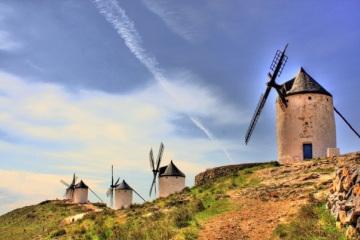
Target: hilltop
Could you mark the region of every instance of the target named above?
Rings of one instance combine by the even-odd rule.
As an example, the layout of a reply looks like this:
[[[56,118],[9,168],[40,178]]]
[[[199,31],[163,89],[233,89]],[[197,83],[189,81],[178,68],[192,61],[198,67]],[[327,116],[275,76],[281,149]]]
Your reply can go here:
[[[37,205],[21,208],[0,216],[0,239],[154,239],[158,240],[165,239],[306,239],[345,239],[345,231],[337,228],[335,220],[326,207],[326,201],[335,173],[337,158],[312,160],[281,167],[275,163],[268,163],[244,166],[238,169],[230,166],[231,171],[222,171],[209,170],[199,175],[206,178],[206,183],[197,180],[198,185],[161,199],[139,205],[135,204],[129,209],[114,211],[100,204],[75,205],[66,203],[62,201],[46,201]],[[360,159],[360,153],[355,156]]]

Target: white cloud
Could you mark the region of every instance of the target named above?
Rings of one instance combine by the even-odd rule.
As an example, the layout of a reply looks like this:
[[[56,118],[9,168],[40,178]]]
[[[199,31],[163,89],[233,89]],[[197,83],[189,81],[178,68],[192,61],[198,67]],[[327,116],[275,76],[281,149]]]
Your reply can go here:
[[[12,51],[17,50],[21,48],[23,44],[14,38],[10,32],[4,29],[3,23],[5,19],[13,14],[13,9],[12,9],[7,5],[0,3],[0,51]]]
[[[112,25],[119,35],[124,41],[125,44],[134,55],[149,71],[162,89],[164,91],[172,98],[178,108],[185,107],[184,111],[183,113],[187,115],[192,122],[194,118],[193,118],[191,110],[192,106],[190,103],[199,103],[197,102],[207,103],[207,100],[212,101],[217,98],[212,97],[205,99],[201,99],[202,95],[213,96],[202,89],[198,88],[197,91],[190,91],[191,95],[190,95],[183,91],[176,91],[183,88],[174,89],[175,86],[174,81],[169,81],[165,74],[163,69],[161,69],[155,57],[150,54],[143,46],[141,37],[135,26],[134,22],[128,17],[124,9],[114,0],[94,0],[95,5],[104,16],[107,21]],[[210,130],[198,119],[193,124],[206,134],[205,135],[209,137],[208,133]],[[219,147],[228,158],[229,155],[225,148],[219,145]],[[216,139],[215,143],[221,143],[219,142],[212,133],[212,138],[208,138],[211,140]],[[226,109],[226,107],[224,106],[214,108],[215,110],[220,109]],[[192,79],[191,84],[196,79]],[[185,100],[186,104],[182,104]],[[214,107],[213,103],[210,107]],[[190,99],[195,100],[191,102]],[[223,119],[222,115],[220,119]]]
[[[161,19],[166,25],[170,30],[182,38],[190,42],[195,42],[200,41],[204,37],[206,30],[206,23],[207,17],[198,10],[191,6],[182,5],[180,6],[176,6],[176,2],[170,2],[166,0],[143,0],[143,2],[148,9],[155,14],[161,18]]]
[[[76,92],[69,92],[59,85],[40,82],[34,82],[4,72],[0,72],[0,110],[0,130],[9,137],[0,140],[0,151],[5,162],[0,162],[0,166],[10,167],[20,174],[0,172],[0,188],[5,187],[8,182],[20,184],[17,189],[13,189],[16,194],[24,196],[24,201],[15,205],[17,206],[56,197],[61,197],[62,191],[59,179],[65,173],[70,175],[74,170],[87,181],[95,181],[95,185],[99,190],[101,197],[106,188],[109,165],[114,164],[123,174],[127,172],[137,172],[141,175],[149,171],[148,154],[150,147],[157,148],[161,140],[165,142],[164,164],[168,163],[172,158],[188,177],[188,183],[192,183],[195,174],[211,166],[227,161],[223,156],[216,158],[209,157],[215,152],[219,153],[218,145],[204,138],[192,137],[181,137],[176,135],[176,126],[173,121],[179,114],[178,106],[169,95],[161,91],[161,87],[156,84],[140,91],[125,95],[115,95],[98,91],[83,90]],[[175,92],[191,91],[191,85],[187,84],[171,86]],[[147,184],[136,182],[138,177],[121,175],[123,177],[133,179],[129,182],[135,186]],[[25,171],[30,172],[26,180],[26,186],[18,177]],[[222,141],[225,146],[233,148],[235,143]],[[212,102],[205,93],[202,100]],[[39,174],[40,179],[36,178],[38,170],[49,174]],[[36,187],[40,181],[44,187]],[[27,185],[33,185],[35,189],[28,188]],[[148,189],[137,189],[144,193]],[[207,115],[205,111],[198,115]],[[196,114],[196,107],[191,111]]]
[[[22,44],[19,42],[13,39],[9,32],[2,30],[0,30],[0,50],[7,51],[11,51],[16,50],[22,47]]]

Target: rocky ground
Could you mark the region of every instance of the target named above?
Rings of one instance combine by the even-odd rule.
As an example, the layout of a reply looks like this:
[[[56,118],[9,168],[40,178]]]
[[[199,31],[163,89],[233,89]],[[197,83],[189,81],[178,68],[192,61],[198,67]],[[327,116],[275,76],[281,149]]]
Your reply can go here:
[[[316,198],[321,199],[325,198],[332,183],[332,179],[335,174],[336,159],[324,159],[298,163],[293,165],[268,168],[256,171],[253,175],[260,180],[261,184],[256,186],[228,192],[230,198],[234,205],[238,205],[238,209],[216,216],[205,223],[199,235],[199,239],[203,240],[208,239],[244,239],[261,240],[274,238],[272,234],[278,224],[288,221],[293,218],[300,207]]]

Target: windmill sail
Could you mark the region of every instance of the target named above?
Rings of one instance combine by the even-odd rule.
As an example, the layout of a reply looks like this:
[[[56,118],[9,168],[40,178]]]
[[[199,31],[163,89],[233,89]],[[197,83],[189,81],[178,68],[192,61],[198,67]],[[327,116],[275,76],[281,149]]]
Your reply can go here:
[[[145,202],[147,201],[133,188],[131,188],[134,193],[138,196]]]
[[[278,50],[274,58],[270,67],[272,71],[272,73],[268,73],[269,80],[267,84],[267,87],[264,94],[261,96],[256,109],[250,123],[246,133],[245,136],[245,144],[249,144],[248,143],[257,123],[263,108],[264,107],[269,94],[271,90],[271,88],[275,88],[278,93],[279,96],[282,103],[285,107],[287,107],[287,103],[285,97],[281,92],[280,89],[282,87],[275,82],[276,78],[280,75],[284,67],[287,60],[287,56],[285,54],[288,45],[287,43],[283,51]]]
[[[359,139],[360,137],[360,135],[352,126],[340,112],[334,107],[334,110],[341,118],[347,125],[355,134],[355,136],[356,134]]]
[[[60,180],[61,183],[67,187],[65,191],[64,197],[67,199],[72,199],[73,197],[74,189],[76,182],[77,177],[74,172],[73,177],[71,183],[72,184],[69,184],[65,181],[64,180]]]
[[[113,199],[114,201],[114,192],[116,187],[117,187],[120,180],[120,178],[119,178],[114,182],[113,165],[111,167],[111,183],[109,188],[106,193],[106,196],[109,197],[110,206],[113,206],[114,202]]]
[[[96,198],[100,200],[101,203],[103,203],[103,200],[97,195],[95,191],[94,191],[89,187],[87,188],[93,193]]]
[[[162,143],[161,142],[160,146],[156,162],[156,165],[154,169],[154,164],[152,148],[150,151],[150,164],[153,174],[153,178],[149,193],[149,195],[150,197],[154,188],[155,192],[155,196],[156,194],[156,180],[158,175],[161,162],[164,149],[164,144]]]

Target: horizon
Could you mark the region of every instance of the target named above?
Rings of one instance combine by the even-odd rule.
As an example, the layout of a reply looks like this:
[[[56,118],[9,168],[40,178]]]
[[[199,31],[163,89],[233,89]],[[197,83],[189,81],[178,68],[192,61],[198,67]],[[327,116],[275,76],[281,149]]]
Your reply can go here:
[[[357,1],[305,1],[301,2],[275,1],[233,1],[225,2],[205,0],[197,2],[182,1],[145,0],[134,2],[110,0],[79,1],[69,0],[58,2],[35,0],[30,2],[4,0],[0,5],[0,124],[0,184],[1,214],[22,206],[33,204],[49,199],[62,198],[65,190],[60,180],[70,181],[74,172],[108,203],[105,193],[110,185],[110,166],[114,164],[114,177],[123,179],[148,199],[152,176],[149,164],[149,152],[152,147],[155,157],[161,141],[165,146],[162,166],[172,161],[185,173],[187,186],[193,186],[195,174],[210,168],[223,165],[276,160],[275,113],[275,90],[271,92],[249,144],[244,145],[244,136],[259,98],[266,88],[267,74],[275,53],[289,43],[287,50],[288,61],[277,83],[283,83],[294,77],[302,67],[333,96],[334,105],[359,132],[360,112],[355,106],[360,102],[358,74],[359,59],[360,17],[356,11]],[[337,146],[342,153],[359,151],[359,140],[336,114]],[[89,194],[91,201],[97,200]],[[142,202],[136,196],[135,202]]]

